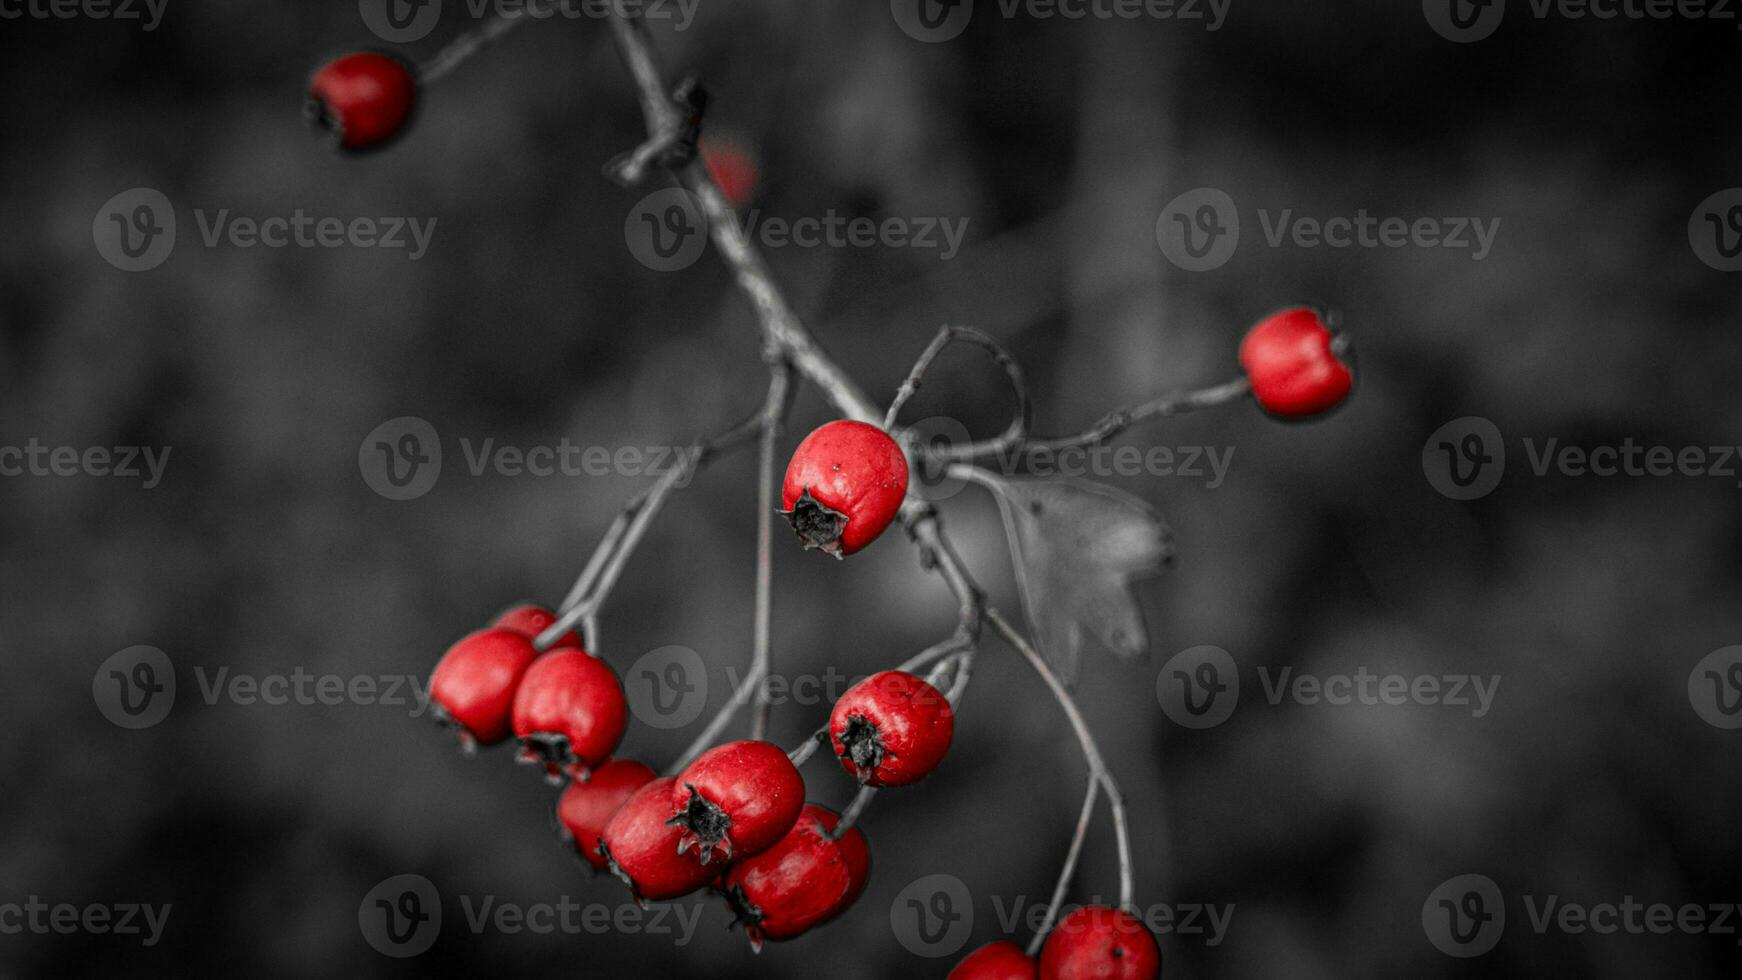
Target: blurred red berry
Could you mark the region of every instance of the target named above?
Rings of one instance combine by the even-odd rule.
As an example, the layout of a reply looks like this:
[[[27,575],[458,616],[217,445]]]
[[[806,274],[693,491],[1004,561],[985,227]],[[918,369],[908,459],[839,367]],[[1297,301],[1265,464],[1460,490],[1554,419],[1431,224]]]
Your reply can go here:
[[[343,149],[355,151],[377,147],[389,141],[402,131],[416,104],[417,82],[410,67],[393,56],[372,52],[347,54],[330,62],[317,71],[308,84],[308,114],[311,122],[332,132]]]
[[[1249,379],[1255,398],[1266,411],[1281,417],[1296,418],[1320,414],[1340,404],[1352,390],[1353,376],[1333,347],[1334,338],[1318,312],[1308,308],[1296,308],[1276,313],[1255,325],[1240,345],[1239,359]]]
[[[1091,904],[1073,911],[1058,922],[1043,944],[1039,965],[1040,980],[1154,980],[1160,976],[1162,957],[1155,939],[1143,923],[1126,911]]]
[[[672,824],[682,830],[680,850],[696,849],[701,864],[708,864],[716,858],[740,860],[770,848],[790,830],[804,806],[804,781],[783,750],[769,742],[748,740],[730,743],[708,750],[677,775],[672,797]]]
[[[757,189],[759,173],[756,162],[751,154],[734,141],[718,138],[702,138],[698,143],[699,152],[710,175],[732,208],[742,207],[751,200]]]
[[[937,688],[918,676],[902,671],[883,671],[853,686],[834,704],[829,727],[830,740],[843,768],[867,785],[882,787],[910,784],[926,776],[942,761],[952,741],[955,715],[947,699]]]
[[[654,771],[639,761],[624,759],[614,759],[593,770],[585,780],[572,780],[559,798],[556,814],[560,825],[581,856],[597,869],[606,869],[606,860],[598,850],[598,841],[610,820],[628,799],[640,788],[655,779]]]
[[[527,668],[513,701],[512,720],[514,733],[522,740],[522,760],[542,763],[553,779],[560,779],[561,772],[576,775],[603,763],[618,746],[627,725],[628,707],[620,681],[606,662],[573,648],[559,648],[540,657]]]
[[[899,445],[882,429],[859,421],[839,420],[825,424],[808,435],[795,450],[785,475],[782,493],[783,512],[807,548],[817,548],[839,557],[859,551],[878,537],[895,518],[905,498],[909,477],[908,463]]]
[[[511,735],[511,712],[517,687],[537,655],[528,638],[512,630],[488,629],[470,634],[452,646],[439,661],[429,681],[432,710],[440,722],[456,729],[464,747],[497,744]]]

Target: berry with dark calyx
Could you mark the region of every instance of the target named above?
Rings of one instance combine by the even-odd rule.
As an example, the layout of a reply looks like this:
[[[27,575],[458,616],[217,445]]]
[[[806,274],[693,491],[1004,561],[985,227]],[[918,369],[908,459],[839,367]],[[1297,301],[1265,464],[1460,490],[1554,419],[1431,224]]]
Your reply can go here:
[[[1060,920],[1046,939],[1041,950],[1039,973],[1041,980],[1154,980],[1160,976],[1162,957],[1154,936],[1142,922],[1126,911],[1105,906],[1090,905],[1075,910]]]
[[[512,716],[513,730],[522,743],[521,761],[542,764],[553,782],[560,782],[564,773],[577,777],[606,760],[617,747],[627,726],[628,708],[622,686],[614,671],[603,661],[575,648],[561,648],[548,652],[528,666],[514,697]]]
[[[857,552],[877,538],[894,520],[905,498],[909,480],[908,461],[897,442],[878,427],[857,421],[841,420],[825,424],[808,435],[797,447],[786,471],[782,491],[783,513],[807,549],[817,548],[838,558]]]
[[[793,827],[771,849],[734,863],[719,886],[756,949],[765,941],[783,941],[797,936],[841,913],[862,892],[869,858],[863,834],[854,826],[838,842],[831,837],[839,818],[832,810],[808,804]]]
[[[609,871],[627,884],[638,901],[664,901],[681,897],[697,890],[718,876],[719,867],[703,867],[690,856],[679,854],[678,846],[679,829],[667,823],[672,811],[671,796],[675,780],[671,777],[662,777],[647,783],[630,796],[612,817],[599,837],[598,849]]]
[[[1007,940],[999,940],[981,947],[959,962],[948,976],[947,980],[1036,980],[1038,968],[1036,960],[1026,954],[1020,946]]]
[[[637,760],[615,759],[593,770],[585,780],[574,780],[566,787],[557,804],[556,817],[564,835],[587,862],[599,870],[606,870],[606,860],[597,848],[598,840],[612,817],[636,791],[656,779],[653,770]]]
[[[917,675],[901,671],[884,671],[868,678],[848,690],[836,703],[830,717],[829,735],[834,750],[844,768],[864,784],[879,787],[905,785],[918,781],[937,767],[946,754],[953,737],[954,713],[947,699],[938,689]]]
[[[512,607],[500,615],[492,625],[497,628],[508,629],[521,633],[534,640],[558,620],[558,616],[550,610],[535,604],[523,604]],[[571,647],[584,650],[579,634],[570,629],[549,646],[553,648]]]
[[[1353,388],[1353,376],[1348,366],[1339,357],[1343,343],[1331,333],[1318,311],[1305,307],[1286,310],[1269,316],[1254,326],[1241,343],[1238,357],[1248,377],[1254,397],[1267,412],[1284,418],[1298,418],[1321,414],[1340,404]]]
[[[680,851],[696,851],[692,859],[706,865],[718,858],[737,861],[773,847],[793,826],[804,806],[804,782],[784,751],[770,742],[749,740],[723,744],[704,753],[678,773],[672,795],[673,814],[669,821],[681,830]]]
[[[402,131],[416,104],[417,86],[415,75],[408,65],[392,56],[371,51],[344,55],[328,63],[316,72],[308,84],[306,113],[311,123],[331,132],[341,148],[352,152],[383,146]]]
[[[430,681],[431,710],[440,723],[456,729],[463,748],[470,752],[478,745],[493,745],[512,735],[511,714],[518,686],[537,655],[528,638],[512,630],[485,629],[466,636],[450,648],[436,666]]]

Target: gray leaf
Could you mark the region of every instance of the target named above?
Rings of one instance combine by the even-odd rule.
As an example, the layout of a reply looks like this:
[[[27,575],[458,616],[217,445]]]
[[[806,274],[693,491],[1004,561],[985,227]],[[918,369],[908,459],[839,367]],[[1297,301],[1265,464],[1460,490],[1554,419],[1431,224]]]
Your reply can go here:
[[[1004,516],[1025,613],[1038,650],[1068,684],[1077,677],[1084,630],[1090,632],[1111,652],[1131,660],[1148,649],[1147,629],[1129,584],[1133,579],[1154,574],[1172,560],[1172,535],[1160,516],[1142,500],[1114,488],[1075,478],[1003,478],[981,473],[976,481],[992,489]]]

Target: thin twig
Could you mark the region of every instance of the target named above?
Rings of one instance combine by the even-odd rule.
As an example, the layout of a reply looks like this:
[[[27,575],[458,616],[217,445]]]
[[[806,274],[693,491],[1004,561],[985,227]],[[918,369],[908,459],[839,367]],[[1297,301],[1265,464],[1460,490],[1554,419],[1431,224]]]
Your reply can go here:
[[[772,668],[772,525],[775,508],[775,449],[782,422],[791,403],[791,368],[784,359],[778,358],[771,364],[771,380],[764,408],[759,451],[756,592],[751,675],[759,679],[768,676]],[[771,707],[771,693],[766,684],[758,684],[754,690],[754,704],[751,711],[751,738],[760,740],[766,737]]]
[[[877,793],[877,787],[869,786],[862,786],[842,814],[836,827],[830,835],[831,839],[838,840],[851,830]]]
[[[1074,731],[1089,767],[1091,778],[1099,783],[1107,795],[1114,821],[1120,874],[1120,903],[1122,907],[1131,907],[1133,891],[1133,869],[1123,796],[1106,765],[1094,737],[1075,702],[1060,680],[1039,654],[997,610],[989,608],[986,612],[987,620],[1030,664],[1046,684],[1060,705]]]
[[[1085,797],[1062,868],[1047,906],[1045,917],[1029,941],[1026,954],[1031,957],[1037,956],[1056,919],[1070,882],[1075,872],[1093,815],[1094,807],[1101,785],[1100,779],[1092,775],[1087,781]]]
[[[968,343],[985,348],[1005,372],[1011,384],[1017,403],[1016,415],[1005,431],[995,438],[956,448],[970,455],[1002,451],[1026,441],[1031,418],[1031,408],[1027,389],[1020,364],[995,338],[975,328],[962,326],[944,326],[925,349],[900,387],[885,416],[883,427],[892,431],[901,410],[921,386],[923,376],[943,350],[952,342]]]
[[[534,14],[535,10],[550,8],[552,4],[543,0],[530,0],[524,6],[512,12],[503,10],[473,29],[461,33],[421,67],[418,77],[420,86],[427,86],[448,74],[490,43],[496,41],[522,22],[543,18]]]
[[[534,646],[541,650],[546,649],[578,622],[589,623],[584,639],[590,649],[597,650],[592,619],[670,492],[696,470],[720,454],[742,445],[759,431],[763,413],[759,412],[709,440],[692,444],[684,453],[682,462],[663,473],[654,484],[630,500],[608,530],[560,606],[558,619],[534,640]]]
[[[1152,418],[1167,417],[1231,402],[1249,393],[1250,385],[1246,378],[1242,377],[1204,389],[1167,395],[1133,406],[1108,413],[1091,428],[1077,435],[1028,441],[1020,447],[1021,451],[1050,451],[1094,445],[1110,440],[1135,424]],[[945,452],[949,458],[960,460],[986,455],[988,451],[971,446]]]

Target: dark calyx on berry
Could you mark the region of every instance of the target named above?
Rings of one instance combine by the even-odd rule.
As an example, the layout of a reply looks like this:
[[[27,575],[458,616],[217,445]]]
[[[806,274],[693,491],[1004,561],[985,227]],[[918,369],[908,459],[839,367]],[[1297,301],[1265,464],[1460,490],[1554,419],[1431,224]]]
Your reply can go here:
[[[839,738],[843,747],[839,757],[851,762],[854,767],[858,778],[863,784],[883,762],[885,751],[878,727],[863,715],[852,714]]]
[[[759,951],[764,938],[761,929],[764,913],[745,894],[741,886],[733,885],[724,890],[723,895],[734,915],[733,925],[743,925],[754,949]]]
[[[522,748],[517,758],[521,763],[542,765],[550,778],[559,780],[563,771],[571,768],[579,761],[572,752],[569,740],[566,736],[554,733],[535,732],[520,738]]]
[[[790,511],[778,512],[786,517],[806,549],[819,549],[838,558],[842,557],[839,542],[848,522],[847,516],[831,509],[816,500],[807,487]]]
[[[726,836],[733,820],[726,811],[703,796],[692,786],[686,785],[690,797],[677,814],[667,821],[668,825],[679,826],[688,831],[679,842],[679,853],[699,844],[701,864],[708,864],[712,860],[716,846],[723,848],[725,859],[731,858],[731,842]]]

